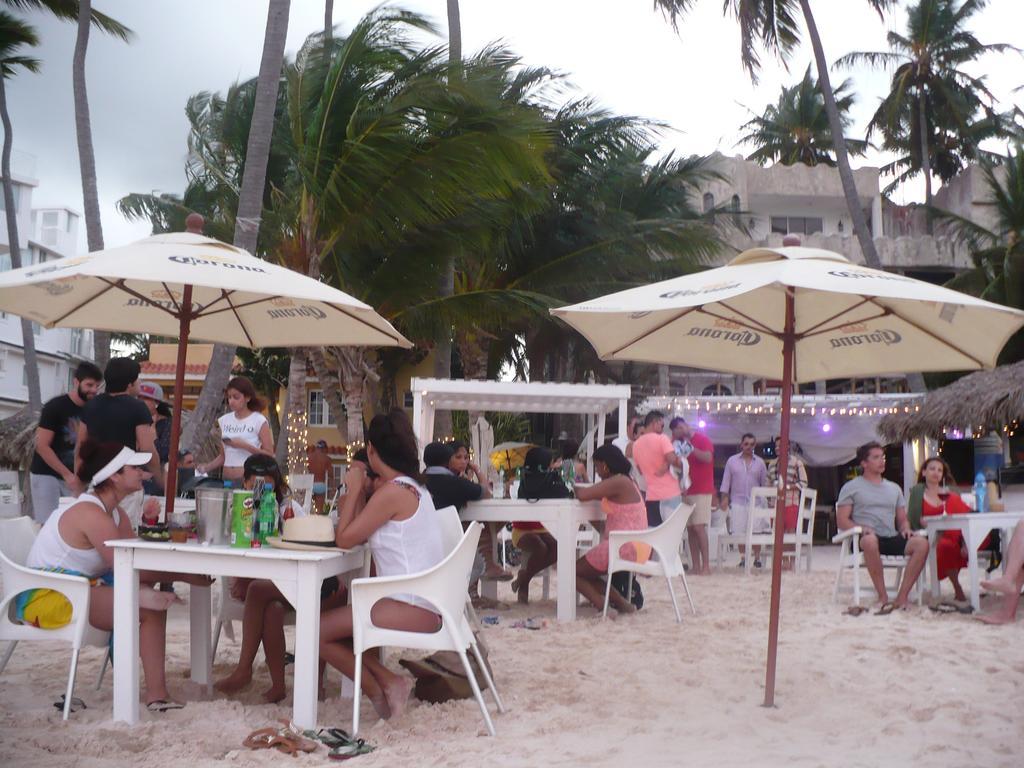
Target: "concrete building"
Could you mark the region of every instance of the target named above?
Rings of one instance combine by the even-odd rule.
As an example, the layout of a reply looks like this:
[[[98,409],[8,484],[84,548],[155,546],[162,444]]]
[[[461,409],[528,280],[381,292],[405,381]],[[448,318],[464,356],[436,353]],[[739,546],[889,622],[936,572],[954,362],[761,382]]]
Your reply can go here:
[[[727,231],[726,238],[737,251],[759,246],[778,247],[786,234],[798,234],[803,245],[837,251],[858,264],[864,261],[859,243],[854,234],[838,171],[830,166],[783,165],[761,166],[740,156],[730,157],[715,153],[712,166],[725,177],[708,183],[701,189],[703,210],[724,209],[737,226]],[[933,282],[943,282],[959,272],[972,267],[968,250],[963,244],[943,235],[926,235],[922,213],[909,207],[897,206],[882,197],[879,168],[863,167],[854,170],[855,186],[883,267]],[[938,192],[935,204],[944,205],[947,198],[958,203],[949,209],[972,218],[988,213],[977,202],[977,196],[984,194],[980,171],[973,167]],[[971,198],[970,203],[960,201],[965,195]],[[724,264],[732,254],[722,254]]]
[[[22,261],[24,266],[41,263],[73,255],[78,252],[77,243],[80,214],[68,208],[32,208],[32,195],[39,182],[34,178],[35,157],[15,152],[12,159],[12,174]],[[91,330],[61,328],[48,330],[34,324],[41,394],[44,401],[66,391],[70,384],[74,369],[81,360],[93,359],[93,335]],[[28,403],[28,375],[24,365],[23,342],[20,317],[0,311],[0,418],[10,416]],[[5,211],[0,205],[0,271],[12,268]]]

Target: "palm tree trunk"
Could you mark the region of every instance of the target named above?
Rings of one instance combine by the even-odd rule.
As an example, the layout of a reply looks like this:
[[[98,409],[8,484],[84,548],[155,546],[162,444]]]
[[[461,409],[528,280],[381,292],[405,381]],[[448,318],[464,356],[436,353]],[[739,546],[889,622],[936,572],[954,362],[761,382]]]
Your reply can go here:
[[[928,133],[928,123],[926,109],[926,100],[924,92],[918,95],[918,126],[921,157],[920,164],[925,183],[926,227],[927,234],[933,234],[932,205],[932,183],[929,150]]]
[[[821,41],[811,9],[809,0],[799,0],[814,53],[820,87],[829,121],[838,169],[854,232],[858,238],[865,262],[870,267],[882,269],[881,262],[876,249],[859,200],[845,142],[841,120],[828,74],[828,66]]]
[[[333,8],[334,4],[333,0],[325,0],[324,31],[324,37],[328,40],[332,38],[333,34]]]
[[[94,150],[91,133],[91,123],[85,74],[85,65],[92,15],[91,0],[80,0],[78,11],[77,34],[73,57],[73,69],[72,74],[76,132],[83,194],[83,203],[87,237],[87,247],[90,252],[104,249],[104,245],[98,195]],[[109,332],[94,331],[94,359],[102,369],[109,359],[111,336]]]
[[[348,442],[347,433],[344,422],[345,410],[345,400],[336,371],[331,369],[328,365],[321,347],[313,347],[308,350],[308,356],[318,379],[330,416],[338,431],[343,445]]]
[[[366,359],[367,348],[363,347],[332,347],[329,351],[337,363],[344,395],[346,415],[346,430],[349,444],[364,442],[363,419],[363,408],[366,397],[367,383],[370,378],[379,379],[379,375],[371,369]]]
[[[13,131],[6,99],[6,77],[0,72],[0,115],[4,130],[2,157],[3,190],[9,248],[11,257],[12,268],[17,269],[22,267],[20,244],[11,168],[11,156],[13,141]],[[22,317],[21,322],[23,345],[23,354],[29,398],[29,405],[33,412],[38,413],[42,405],[39,370],[31,321]]]
[[[460,9],[458,0],[447,0],[447,7],[449,38],[449,79],[461,78],[462,47]],[[452,352],[452,343],[450,330],[446,330],[437,341],[434,352],[433,374],[435,378],[447,379],[451,377]],[[454,293],[455,253],[449,255],[440,276],[439,295],[443,297],[451,297]],[[435,416],[435,433],[444,436],[452,434],[451,413],[447,410],[441,410]]]
[[[304,348],[294,348],[290,359],[286,405],[284,422],[286,426],[282,429],[275,451],[280,466],[287,466],[289,473],[306,472],[306,449],[308,424],[306,382],[307,362]]]
[[[234,244],[252,253],[256,253],[266,180],[266,168],[270,149],[288,25],[290,0],[270,0],[269,4],[264,44],[256,90],[254,110],[247,143],[246,159],[236,218]],[[231,345],[217,344],[214,348],[205,385],[198,401],[190,427],[183,439],[184,444],[192,446],[196,435],[206,434],[212,426],[225,388],[230,377],[236,349]]]

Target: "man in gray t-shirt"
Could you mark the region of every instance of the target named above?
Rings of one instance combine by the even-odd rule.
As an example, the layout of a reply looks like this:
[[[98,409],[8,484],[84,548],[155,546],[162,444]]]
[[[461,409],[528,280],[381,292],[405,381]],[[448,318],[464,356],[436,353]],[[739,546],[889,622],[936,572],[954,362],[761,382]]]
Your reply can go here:
[[[904,498],[899,486],[883,477],[885,466],[885,452],[880,444],[872,442],[860,447],[856,454],[864,474],[844,484],[837,499],[837,523],[840,530],[847,530],[855,526],[861,526],[860,546],[865,564],[882,605],[879,613],[887,614],[896,608],[905,608],[908,604],[909,593],[924,567],[928,552],[928,542],[921,537],[913,536],[909,525]],[[890,603],[885,584],[881,560],[882,556],[905,556],[908,560],[896,599]]]

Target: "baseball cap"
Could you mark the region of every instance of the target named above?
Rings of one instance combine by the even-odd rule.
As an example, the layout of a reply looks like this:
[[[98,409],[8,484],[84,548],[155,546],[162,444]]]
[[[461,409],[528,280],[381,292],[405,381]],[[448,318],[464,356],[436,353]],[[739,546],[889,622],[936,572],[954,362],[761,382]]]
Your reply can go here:
[[[159,384],[149,381],[143,381],[138,384],[137,392],[138,396],[154,400],[158,402],[164,402],[164,396],[162,388]]]
[[[316,446],[318,448],[325,449],[329,446],[326,440],[321,439],[317,441]]]

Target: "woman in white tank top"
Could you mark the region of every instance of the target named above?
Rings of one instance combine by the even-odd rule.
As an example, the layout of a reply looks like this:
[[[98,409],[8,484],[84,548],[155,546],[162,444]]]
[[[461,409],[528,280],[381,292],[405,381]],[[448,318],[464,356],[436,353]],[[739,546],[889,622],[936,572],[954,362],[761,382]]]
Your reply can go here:
[[[107,577],[113,570],[113,550],[105,545],[108,540],[134,537],[129,516],[118,506],[126,497],[141,490],[145,475],[143,468],[151,458],[150,453],[137,453],[119,444],[84,441],[79,450],[80,466],[78,477],[89,487],[73,505],[50,516],[34,542],[27,559],[28,567],[82,575],[94,581],[89,599],[89,623],[98,629],[110,631],[113,627],[113,589]],[[151,589],[152,583],[179,580],[208,585],[211,581],[204,577],[146,572],[139,592],[140,612],[140,651],[145,678],[147,707],[152,711],[180,709],[183,705],[172,700],[166,686],[164,667],[165,658],[166,610],[175,599],[174,594]],[[35,590],[18,605],[21,620],[45,627],[62,626],[71,620],[70,606],[62,595],[51,590]]]
[[[222,443],[220,453],[207,464],[196,465],[197,472],[207,473],[222,466],[222,478],[240,484],[243,478],[245,461],[253,455],[259,454],[274,456],[273,440],[268,421],[261,412],[264,402],[257,394],[251,381],[247,377],[239,376],[231,379],[225,389],[229,412],[218,418]]]
[[[379,476],[382,484],[367,501],[365,491],[370,483],[361,465],[353,463],[346,475],[347,494],[339,515],[336,536],[336,544],[344,549],[369,542],[378,577],[417,573],[437,565],[445,556],[441,531],[430,494],[419,480],[419,454],[409,418],[402,409],[394,409],[388,414],[374,417],[367,432],[367,452],[370,469]],[[414,682],[385,668],[372,654],[363,654],[362,688],[382,718],[396,717],[404,710]],[[410,595],[396,595],[378,602],[372,609],[373,622],[379,626],[409,631],[434,632],[440,629],[441,619],[429,603]],[[321,617],[321,658],[350,677],[354,678],[354,656],[350,645],[343,642],[352,636],[352,613],[349,605],[323,613]]]

